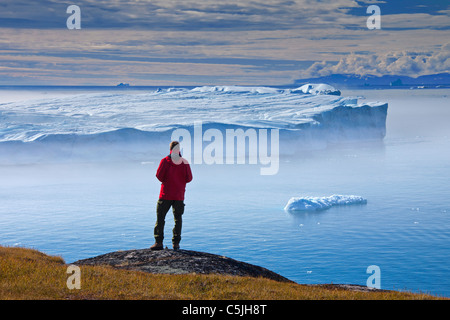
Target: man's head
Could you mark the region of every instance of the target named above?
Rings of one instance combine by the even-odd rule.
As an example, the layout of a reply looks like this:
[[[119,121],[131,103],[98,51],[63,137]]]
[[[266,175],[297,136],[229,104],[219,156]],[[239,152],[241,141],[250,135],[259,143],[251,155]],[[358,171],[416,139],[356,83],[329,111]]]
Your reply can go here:
[[[178,165],[178,164],[182,163],[183,159],[181,158],[180,149],[180,145],[178,141],[172,141],[170,144],[170,156],[173,163]]]
[[[172,141],[170,144],[170,150],[171,152],[174,148],[174,147],[178,145],[179,147],[179,142],[177,141]]]

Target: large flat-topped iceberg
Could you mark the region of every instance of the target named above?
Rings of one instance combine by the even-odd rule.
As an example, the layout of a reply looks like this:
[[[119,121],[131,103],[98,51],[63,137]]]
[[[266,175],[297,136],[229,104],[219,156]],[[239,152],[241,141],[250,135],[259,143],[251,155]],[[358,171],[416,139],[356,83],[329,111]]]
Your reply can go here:
[[[377,127],[383,128],[385,122],[387,103],[356,104],[356,100],[332,95],[322,95],[296,94],[288,90],[259,87],[200,87],[193,89],[160,90],[154,92],[133,94],[109,92],[103,93],[82,94],[61,98],[25,101],[0,105],[0,121],[2,125],[0,133],[0,142],[11,141],[20,141],[29,142],[56,134],[96,134],[114,131],[125,128],[131,128],[148,132],[169,130],[182,126],[191,126],[196,122],[236,125],[250,127],[263,127],[294,130],[304,129],[306,125],[313,127],[331,126],[330,119],[342,125],[347,120],[347,127],[356,126]]]
[[[147,92],[126,92],[108,91],[100,93],[76,94],[63,97],[0,104],[0,144],[1,158],[10,158],[29,151],[41,152],[51,145],[59,144],[53,151],[59,156],[66,148],[71,157],[76,156],[79,148],[89,145],[93,154],[101,150],[101,157],[115,149],[131,158],[145,159],[152,151],[157,154],[161,151],[154,146],[159,144],[166,145],[171,138],[171,134],[175,129],[183,128],[192,131],[195,124],[201,123],[205,130],[212,128],[223,132],[227,129],[278,129],[280,138],[280,154],[292,152],[296,148],[302,150],[312,145],[323,147],[330,143],[358,139],[382,139],[385,134],[387,110],[387,104],[378,102],[359,104],[355,98],[348,98],[335,95],[321,95],[305,94],[297,90],[262,87],[214,86],[210,87],[161,89]]]

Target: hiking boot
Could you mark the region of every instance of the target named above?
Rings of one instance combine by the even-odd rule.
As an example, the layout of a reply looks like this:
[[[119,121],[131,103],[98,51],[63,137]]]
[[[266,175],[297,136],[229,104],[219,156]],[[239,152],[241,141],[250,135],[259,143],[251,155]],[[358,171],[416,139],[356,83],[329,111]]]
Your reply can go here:
[[[173,250],[179,250],[180,248],[180,247],[179,243],[173,243]]]
[[[163,243],[155,242],[155,244],[154,244],[149,248],[152,250],[161,250],[165,247],[163,247]]]

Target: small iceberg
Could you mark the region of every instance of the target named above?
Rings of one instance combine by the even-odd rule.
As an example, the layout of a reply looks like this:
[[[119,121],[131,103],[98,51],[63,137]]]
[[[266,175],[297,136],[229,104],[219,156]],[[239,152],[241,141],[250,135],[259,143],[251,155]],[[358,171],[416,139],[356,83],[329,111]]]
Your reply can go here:
[[[352,195],[332,195],[327,197],[315,197],[311,196],[303,197],[292,197],[288,202],[284,209],[284,210],[289,212],[296,211],[316,211],[329,209],[333,206],[347,205],[358,204],[367,204],[367,200],[360,196]]]

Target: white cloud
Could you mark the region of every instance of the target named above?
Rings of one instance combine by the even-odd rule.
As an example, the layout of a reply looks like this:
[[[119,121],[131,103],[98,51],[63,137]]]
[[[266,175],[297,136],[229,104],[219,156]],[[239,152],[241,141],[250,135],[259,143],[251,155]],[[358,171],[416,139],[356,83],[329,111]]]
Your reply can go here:
[[[416,77],[422,75],[450,72],[450,43],[441,46],[441,50],[434,53],[430,52],[419,52],[405,51],[391,52],[377,55],[373,54],[364,55],[352,53],[344,57],[336,64],[329,62],[315,62],[306,72],[307,76],[312,77],[323,76],[335,74],[376,75],[376,76],[389,75],[402,75]]]
[[[81,8],[82,22],[82,28],[98,29],[127,28],[138,30],[278,30],[306,28],[328,27],[330,23],[352,23],[353,17],[348,14],[349,9],[360,7],[355,0],[325,0],[321,1],[309,0],[279,0],[253,1],[231,0],[226,1],[206,0],[142,0],[138,1],[126,0],[79,0],[75,3]],[[27,0],[1,0],[5,3],[0,14],[0,19],[5,17],[9,27],[22,28],[34,28],[53,29],[65,26],[67,3],[56,0],[43,0],[31,2]]]
[[[360,74],[380,74],[403,73],[412,75],[448,71],[450,41],[448,25],[449,11],[441,10],[439,16],[427,13],[401,14],[385,14],[382,8],[382,30],[368,30],[366,26],[367,15],[365,9],[369,4],[378,3],[385,9],[389,4],[376,0],[264,0],[241,1],[193,0],[76,0],[82,11],[82,30],[68,31],[66,25],[67,3],[56,0],[2,0],[3,9],[0,13],[0,20],[7,24],[0,27],[0,73],[10,78],[14,76],[50,82],[56,74],[67,83],[83,83],[84,76],[90,84],[98,73],[98,84],[104,84],[105,77],[137,84],[160,84],[173,74],[170,85],[182,77],[204,84],[213,78],[222,84],[286,84],[295,79],[314,61],[326,61],[316,63],[307,71],[312,75],[324,75],[335,72],[350,72]]]
[[[448,13],[446,14],[434,15],[426,13],[408,13],[384,15],[382,11],[381,18],[382,29],[437,29],[443,29],[448,28],[450,15]]]

